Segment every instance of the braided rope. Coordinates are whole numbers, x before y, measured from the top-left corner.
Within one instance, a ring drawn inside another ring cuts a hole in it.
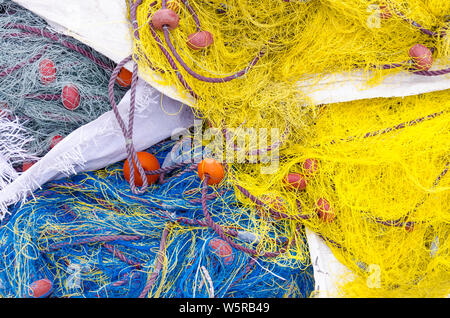
[[[141,237],[136,235],[107,235],[105,236],[96,236],[89,238],[82,239],[77,241],[67,242],[63,243],[55,244],[51,246],[47,249],[44,251],[50,251],[60,249],[61,247],[68,246],[80,245],[99,242],[108,242],[120,240],[125,241],[130,241],[137,240],[141,239]]]

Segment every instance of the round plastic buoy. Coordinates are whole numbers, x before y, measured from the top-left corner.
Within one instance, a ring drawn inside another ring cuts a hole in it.
[[[195,50],[199,50],[207,47],[213,44],[214,40],[213,36],[210,32],[206,31],[199,31],[188,36],[187,44],[191,49]]]
[[[43,298],[47,297],[51,294],[52,290],[52,283],[50,280],[46,279],[42,279],[34,282],[30,285],[29,296],[33,297],[34,298]]]
[[[318,160],[309,158],[305,160],[303,164],[303,170],[305,174],[310,175],[314,174],[318,169]]]
[[[178,27],[179,23],[179,18],[178,14],[174,11],[170,9],[160,9],[153,14],[152,19],[151,21],[154,27],[158,30],[163,30],[163,26],[167,26],[169,30],[172,30]]]
[[[39,70],[41,82],[44,84],[48,84],[54,82],[56,79],[56,69],[55,65],[53,61],[49,59],[43,59],[39,64]]]
[[[333,221],[335,217],[335,215],[328,200],[324,199],[325,198],[321,198],[317,200],[316,205],[316,211],[320,219],[324,222],[329,223]]]
[[[409,53],[409,54],[413,60],[415,66],[418,70],[422,70],[425,71],[431,68],[431,67],[433,63],[432,53],[430,49],[429,49],[425,46],[421,44],[417,44],[410,48]]]
[[[297,173],[288,173],[284,179],[283,181],[286,186],[287,187],[291,189],[298,190],[303,190],[306,188],[307,182],[306,178],[304,175]]]
[[[209,246],[214,253],[215,254],[222,259],[224,265],[228,265],[232,264],[234,260],[234,256],[232,247],[225,241],[221,239],[216,238],[212,238],[209,243]]]
[[[137,155],[138,159],[144,170],[144,171],[148,171],[160,169],[160,165],[156,157],[150,153],[144,152],[138,152]],[[143,181],[138,170],[136,165],[133,160],[134,173],[135,183],[136,186],[143,186]],[[124,163],[123,169],[123,173],[126,180],[130,183],[130,166],[127,158]],[[148,184],[152,184],[156,182],[159,178],[159,174],[154,175],[147,175]]]

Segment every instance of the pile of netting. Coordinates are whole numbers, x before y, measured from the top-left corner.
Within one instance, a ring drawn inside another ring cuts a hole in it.
[[[108,84],[111,73],[114,68],[114,63],[88,47],[73,39],[57,33],[41,18],[8,0],[1,0],[0,5],[0,126],[4,127],[8,125],[10,144],[14,137],[17,141],[14,146],[24,152],[22,156],[9,162],[21,172],[23,161],[29,163],[37,160],[48,152],[60,140],[79,127],[95,119],[111,108],[108,99]],[[124,95],[125,89],[118,85],[115,96],[119,99]],[[12,123],[23,128],[9,129]],[[6,150],[0,153],[5,157]]]
[[[301,259],[303,246],[296,238],[299,224],[309,227],[325,240],[339,260],[356,274],[352,282],[342,285],[339,296],[444,297],[450,292],[448,255],[449,213],[449,181],[448,177],[450,140],[449,91],[402,98],[364,100],[340,104],[312,105],[297,87],[300,80],[318,81],[326,74],[360,71],[368,86],[395,72],[407,76],[449,76],[448,1],[364,1],[352,0],[274,1],[165,1],[128,1],[135,47],[133,58],[141,70],[153,75],[155,81],[174,86],[182,93],[195,99],[194,109],[217,132],[218,144],[232,150],[226,160],[230,166],[225,183],[233,185],[239,200],[253,209],[257,226],[254,231],[262,238],[267,238],[275,222],[291,244],[281,254],[278,244],[266,244],[272,240],[261,239],[258,248],[265,253],[277,253],[276,259]],[[230,130],[239,127],[245,134],[252,129],[265,129],[280,132],[268,148],[252,135],[245,136],[241,145],[247,164],[234,164],[237,146],[227,145],[238,141],[238,134],[230,134]],[[276,163],[276,168],[262,174],[267,162],[262,154],[272,153],[269,164]],[[216,160],[224,162],[224,157],[219,155]]]
[[[2,221],[0,228],[0,277],[1,281],[0,294],[5,297],[175,297],[309,297],[314,288],[314,278],[307,251],[303,260],[272,261],[247,254],[233,248],[205,224],[202,213],[201,192],[201,181],[196,172],[186,166],[167,174],[143,195],[135,196],[124,178],[121,162],[97,171],[90,172],[46,184],[43,189],[35,192],[29,202],[11,208],[11,214]],[[256,245],[248,237],[252,238],[251,232],[255,227],[252,210],[244,208],[236,201],[233,189],[224,185],[209,191],[208,208],[214,219],[228,235],[238,236],[248,246]],[[147,149],[162,163],[174,144],[169,140]],[[272,226],[273,240],[281,240],[279,227]],[[305,240],[304,233],[298,239]]]
[[[288,126],[293,130],[303,128],[303,111],[308,100],[297,86],[298,81],[310,80],[313,84],[327,74],[360,71],[367,82],[377,82],[389,73],[412,72],[421,76],[445,76],[449,73],[450,43],[446,34],[449,25],[450,3],[445,0],[426,1],[420,0],[396,1],[336,0],[286,1],[279,0],[221,1],[147,0],[129,1],[130,18],[134,31],[134,59],[138,62],[140,70],[152,75],[154,80],[163,84],[176,86],[181,94],[195,98],[196,102],[193,107],[216,127],[276,127],[283,130]],[[431,67],[438,72],[426,71]],[[290,138],[296,138],[294,132]]]
[[[351,283],[341,286],[340,295],[358,297],[444,297],[450,292],[449,236],[450,232],[450,179],[447,172],[450,166],[450,90],[402,98],[364,100],[324,106],[316,120],[310,122],[310,128],[301,133],[301,142],[290,143],[280,151],[279,169],[273,174],[260,174],[261,165],[234,165],[235,172],[229,180],[265,202],[267,214],[276,220],[277,211],[289,215],[291,223],[301,223],[320,235],[332,249],[337,258],[357,275]],[[258,205],[245,194],[238,197],[251,206]],[[343,283],[349,277],[341,277]]]

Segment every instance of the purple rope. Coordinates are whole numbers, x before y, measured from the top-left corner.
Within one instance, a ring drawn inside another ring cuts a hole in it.
[[[199,97],[193,90],[189,85],[182,75],[169,52],[164,47],[163,43],[157,34],[152,23],[150,22],[149,26],[151,33],[158,45],[158,46],[174,71],[176,72],[178,79],[185,89],[187,89],[189,92],[195,99],[199,99]]]
[[[187,0],[181,0],[181,1],[185,6],[187,9],[191,14],[193,18],[196,25],[196,30],[197,32],[201,31],[201,26],[199,18],[197,14],[193,8],[188,2]],[[165,0],[162,1],[165,2]]]
[[[198,165],[196,164],[191,164],[189,167],[180,172],[173,176],[169,179],[164,179],[165,175],[165,173],[161,173],[159,180],[159,183],[162,184],[169,182],[170,179],[180,177],[178,176],[182,176],[181,175],[194,170],[196,169]]]
[[[304,215],[300,214],[295,216],[291,216],[281,212],[275,210],[271,208],[266,204],[253,195],[246,189],[238,185],[235,186],[241,191],[242,195],[243,194],[253,202],[258,205],[267,209],[268,209],[272,216],[276,219],[286,219],[290,220],[299,221],[310,219],[312,217],[309,215]],[[298,200],[297,201],[297,206],[300,212],[302,209],[301,205]]]
[[[58,100],[62,98],[62,95],[58,94],[27,94],[23,96],[28,99],[35,99],[47,101],[53,101]],[[83,99],[96,100],[108,100],[108,97],[104,96],[96,95],[92,95],[94,96],[83,96]]]
[[[445,69],[430,71],[417,71],[413,69],[410,69],[410,72],[411,70],[413,74],[425,76],[438,76],[448,74],[450,73],[450,68]]]
[[[425,199],[430,195],[428,193],[427,196],[418,203],[415,206],[413,210],[408,212],[407,215],[403,217],[396,220],[389,220],[387,221],[377,217],[374,218],[374,221],[380,224],[391,226],[403,227],[404,226],[412,226],[416,223],[414,222],[407,221],[411,214],[415,212],[419,207],[425,203]],[[432,188],[436,187],[439,183],[442,178],[446,175],[450,167],[450,162],[447,162],[440,174],[437,176],[433,183]]]
[[[124,137],[126,145],[127,159],[129,163],[130,171],[130,186],[133,193],[138,194],[144,193],[148,186],[148,181],[142,165],[138,159],[137,154],[132,141],[133,132],[134,116],[136,95],[137,77],[138,72],[136,62],[133,65],[132,81],[130,91],[130,104],[128,130],[121,117],[115,100],[114,88],[115,82],[120,71],[125,64],[132,60],[132,56],[130,55],[119,63],[113,71],[109,83],[108,87],[109,99],[117,121]],[[142,189],[138,189],[135,184],[134,165],[136,165],[143,183]]]
[[[115,256],[124,262],[130,265],[134,266],[139,269],[141,265],[138,263],[134,261],[129,259],[119,250],[115,248],[115,246],[105,243],[103,246]]]
[[[395,126],[389,127],[382,130],[378,130],[371,132],[369,132],[363,135],[363,138],[373,137],[379,135],[380,135],[408,127],[413,126],[425,121],[433,119],[445,113],[445,111],[441,111],[439,112],[433,113],[423,117],[413,120],[406,122],[401,123]],[[345,139],[340,139],[340,141],[342,141],[346,142],[354,140],[358,138],[358,136],[352,136]],[[334,145],[337,141],[333,140],[329,143]]]
[[[249,156],[254,155],[252,156],[258,155],[258,157],[261,153],[265,153],[281,146],[285,141],[290,132],[290,128],[286,127],[281,137],[281,140],[277,141],[270,145],[265,149],[256,149],[249,151],[246,152],[246,155]],[[230,140],[229,132],[225,127],[222,131],[224,135],[227,142]],[[235,151],[240,151],[241,149],[235,145],[233,142],[233,147]]]

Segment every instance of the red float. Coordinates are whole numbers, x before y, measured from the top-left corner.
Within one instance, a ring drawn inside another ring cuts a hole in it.
[[[207,47],[213,44],[214,40],[213,36],[210,32],[206,31],[199,31],[188,36],[187,44],[191,49],[195,50],[199,50]]]
[[[386,5],[380,5],[379,10],[380,8],[380,18],[386,20],[392,17],[392,15]]]
[[[169,30],[172,30],[178,27],[179,23],[179,17],[177,13],[170,9],[160,9],[153,14],[151,22],[156,29],[161,31],[163,30],[163,26],[167,26]]]
[[[24,172],[31,168],[36,162],[24,162],[22,165],[22,172]]]
[[[305,174],[310,175],[314,174],[318,169],[318,161],[315,159],[308,158],[310,159],[306,159],[303,164],[303,169]]]
[[[316,213],[317,213],[319,217],[323,222],[330,223],[334,220],[335,216],[335,215],[330,204],[327,199],[321,198],[317,200],[316,205]]]
[[[232,264],[234,260],[234,256],[232,247],[225,241],[221,239],[216,238],[212,238],[209,243],[209,246],[213,252],[223,260],[224,265],[228,265]]]
[[[52,138],[50,147],[53,148],[63,139],[63,137],[59,135],[56,135]]]
[[[431,68],[431,67],[433,63],[432,51],[425,46],[421,44],[415,44],[414,46],[410,48],[409,53],[409,54],[413,60],[415,66],[418,70],[422,70],[425,71]]]
[[[69,110],[74,110],[78,108],[80,104],[80,96],[78,88],[74,85],[67,85],[63,88],[62,93],[62,102],[65,108]]]
[[[298,190],[303,190],[306,188],[307,182],[306,178],[303,174],[295,173],[289,173],[284,179],[283,181],[286,186],[291,189]]]

